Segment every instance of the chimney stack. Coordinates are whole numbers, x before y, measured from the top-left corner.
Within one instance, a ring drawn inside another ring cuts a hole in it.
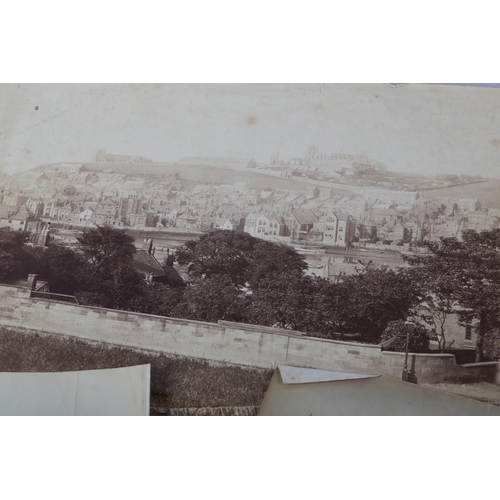
[[[38,275],[36,274],[29,274],[28,276],[27,283],[27,287],[31,289],[31,290],[35,290],[36,288]]]
[[[142,248],[145,250],[151,255],[153,246],[153,240],[149,238],[145,238],[143,244]]]

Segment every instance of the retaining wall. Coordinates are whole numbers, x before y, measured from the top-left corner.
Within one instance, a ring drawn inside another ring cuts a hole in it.
[[[401,377],[405,354],[381,351],[380,346],[336,341],[307,337],[303,333],[230,322],[208,323],[78,305],[30,297],[31,289],[12,286],[0,286],[0,325],[18,327],[126,346],[152,350],[173,354],[265,368],[274,367],[279,364],[324,369],[386,375]],[[410,354],[409,365],[418,383],[494,381],[497,373],[497,363],[458,366],[453,355],[429,354]]]

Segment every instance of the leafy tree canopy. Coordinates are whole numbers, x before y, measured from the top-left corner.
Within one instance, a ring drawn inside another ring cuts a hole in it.
[[[477,353],[476,360],[480,362],[483,358],[484,336],[500,327],[500,229],[478,232],[470,230],[462,231],[462,242],[456,238],[441,239],[438,243],[428,244],[431,255],[406,258],[415,267],[414,276],[419,277],[419,282],[424,285],[428,283],[433,290],[444,297],[451,297],[458,306],[457,311],[462,322],[475,320],[479,321],[478,328]]]
[[[231,279],[225,275],[212,275],[211,277],[203,279],[198,278],[192,281],[184,291],[181,301],[172,309],[171,314],[175,317],[179,317],[201,321],[216,322],[220,320],[224,320],[240,322],[245,320],[246,300],[245,296],[235,288]]]
[[[252,295],[252,302],[248,313],[249,319],[252,323],[302,331],[309,333],[325,332],[325,327],[321,321],[323,317],[321,308],[318,300],[325,280],[315,279],[295,273],[274,273],[260,280],[258,289]]]
[[[232,231],[219,230],[204,235],[198,240],[192,240],[187,242],[176,251],[177,262],[182,265],[186,265],[189,274],[194,278],[209,277],[216,275],[226,275],[236,286],[243,286],[248,282],[255,286],[260,279],[274,272],[301,272],[307,267],[303,257],[292,248],[282,245],[261,240],[246,233],[239,233]]]
[[[339,290],[340,294],[337,301],[337,305],[342,321],[347,331],[361,334],[363,340],[376,343],[390,321],[406,320],[413,306],[419,301],[415,285],[408,277],[403,274],[394,272],[374,269],[369,269],[364,274],[349,276],[342,283]]]
[[[98,226],[95,228],[85,229],[82,235],[78,237],[79,247],[85,258],[90,264],[91,270],[91,274],[94,274],[104,266],[111,266],[129,261],[135,252],[134,241],[132,237],[126,234],[126,230],[116,229],[109,226]]]
[[[430,338],[428,330],[423,326],[419,324],[409,324],[402,320],[399,320],[390,322],[380,338],[381,342],[388,344],[385,350],[401,352],[405,352],[407,339],[408,339],[409,352],[417,353],[428,352]]]
[[[0,279],[13,279],[25,277],[29,270],[32,264],[32,256],[25,244],[28,241],[29,233],[22,231],[11,231],[10,228],[0,228]]]

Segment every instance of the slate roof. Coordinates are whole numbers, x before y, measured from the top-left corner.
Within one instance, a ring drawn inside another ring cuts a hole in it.
[[[318,217],[315,212],[311,209],[295,209],[291,211],[293,215],[296,219],[299,224],[303,225],[312,224],[318,221]]]
[[[371,214],[374,215],[389,215],[402,216],[402,214],[398,212],[399,211],[392,209],[376,208],[372,210]]]
[[[165,271],[158,261],[155,257],[151,255],[145,250],[140,249],[133,254],[134,268],[145,273],[152,274],[156,276],[166,275]]]
[[[174,285],[179,285],[184,284],[184,280],[176,270],[168,266],[162,267],[156,258],[145,250],[139,249],[133,254],[133,267],[138,271],[144,274],[152,274],[155,278],[165,277],[165,281],[169,284]]]
[[[0,204],[0,218],[3,219],[7,219],[10,213],[12,213],[14,209],[15,211],[15,206],[3,204]]]
[[[10,219],[15,220],[22,220],[26,219],[29,215],[29,212],[25,206],[24,205],[19,208],[19,209],[16,213],[16,214],[11,216]]]

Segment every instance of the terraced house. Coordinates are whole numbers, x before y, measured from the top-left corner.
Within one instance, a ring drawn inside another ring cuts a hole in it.
[[[323,245],[339,246],[344,247],[351,243],[355,234],[356,228],[355,223],[351,216],[347,214],[336,213],[331,211],[321,217],[314,225],[314,229],[323,235]]]

